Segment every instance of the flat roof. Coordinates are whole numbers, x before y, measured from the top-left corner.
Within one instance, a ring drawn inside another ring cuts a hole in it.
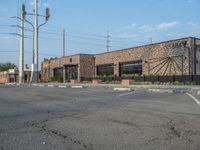
[[[150,44],[146,44],[138,46],[126,48],[118,50],[109,51],[109,52],[100,53],[95,55],[96,56],[109,53],[117,52],[126,50],[139,48],[144,47],[155,45],[161,44],[164,43],[172,42],[186,39],[193,38],[191,39],[196,39],[200,40],[199,38],[193,37],[186,37],[182,38],[170,40],[159,42]]]
[[[49,60],[47,61],[51,61],[63,58],[68,58],[81,55],[94,56],[96,56],[110,53],[122,51],[126,50],[139,48],[144,47],[155,45],[161,44],[164,43],[172,42],[186,39],[191,39],[189,38],[200,40],[199,38],[193,37],[186,37],[182,38],[176,39],[164,41],[155,43],[142,45],[133,47],[126,48],[118,50],[108,51],[110,52],[105,52],[97,54],[88,54],[80,53],[67,56],[61,57],[55,59]],[[44,60],[43,62],[45,62]]]

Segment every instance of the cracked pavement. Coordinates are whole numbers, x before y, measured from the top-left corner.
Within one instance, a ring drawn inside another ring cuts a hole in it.
[[[154,149],[165,150],[173,149],[180,150],[198,150],[200,146],[200,108],[190,97],[183,93],[152,93],[142,89],[138,89],[131,93],[121,92],[116,92],[109,88],[64,89],[43,87],[19,86],[8,86],[0,85],[0,150],[64,150],[68,149],[79,150],[130,150],[134,149],[149,150]],[[194,95],[196,98],[200,99],[200,96]]]

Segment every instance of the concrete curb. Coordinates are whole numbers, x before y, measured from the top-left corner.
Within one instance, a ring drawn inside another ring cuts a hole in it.
[[[40,87],[45,87],[45,85],[37,85]]]
[[[3,84],[6,86],[24,86],[29,85],[27,86],[41,87],[45,87],[54,88],[52,87],[59,88],[67,88],[78,89],[89,88],[93,88],[97,89],[100,88],[109,89],[107,88],[112,89],[115,91],[131,91],[134,89],[141,89],[145,90],[149,92],[160,93],[191,93],[200,95],[200,86],[171,86],[151,85],[136,85],[126,86],[115,84],[101,84],[97,85],[89,84],[75,84],[51,83],[34,83],[30,84],[8,83]]]
[[[172,89],[148,89],[149,92],[160,93],[174,93],[174,90]]]
[[[58,86],[58,88],[67,88],[67,86],[60,86],[62,85]]]
[[[6,86],[11,86],[16,85],[16,83],[5,83]]]
[[[81,85],[75,85],[70,87],[73,89],[78,89],[87,88]]]
[[[197,90],[197,95],[200,95],[200,89],[198,92]]]
[[[133,91],[133,89],[131,88],[113,88],[114,91],[125,91],[123,92],[128,91]]]
[[[52,87],[52,88],[56,86],[52,85],[47,85],[47,87]]]

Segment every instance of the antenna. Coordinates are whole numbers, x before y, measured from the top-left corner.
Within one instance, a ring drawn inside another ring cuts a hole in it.
[[[107,31],[106,40],[106,44],[107,52],[109,52],[110,44],[110,36],[109,31]]]

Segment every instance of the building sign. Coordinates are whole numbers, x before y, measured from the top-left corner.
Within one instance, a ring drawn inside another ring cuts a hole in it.
[[[46,69],[50,68],[49,67],[49,63],[45,62],[43,64],[43,68]]]

